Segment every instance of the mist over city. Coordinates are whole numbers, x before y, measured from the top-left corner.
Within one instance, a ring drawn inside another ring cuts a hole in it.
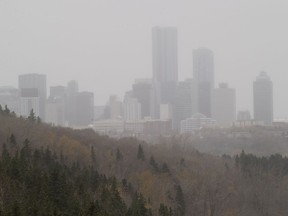
[[[287,215],[288,145],[288,102],[286,98],[288,74],[288,32],[286,28],[288,2],[281,0],[274,1],[262,0],[249,1],[225,0],[211,1],[185,0],[178,2],[171,0],[125,0],[121,1],[83,0],[16,1],[0,0],[0,215],[45,215],[134,216],[242,216]]]

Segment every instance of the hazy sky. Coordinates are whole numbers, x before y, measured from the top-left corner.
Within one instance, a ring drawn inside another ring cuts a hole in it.
[[[63,85],[72,79],[78,80],[80,89],[94,91],[96,104],[104,104],[111,92],[122,96],[124,92],[130,88],[135,78],[148,78],[152,76],[151,27],[156,26],[174,26],[178,27],[179,65],[179,76],[181,80],[192,76],[192,50],[203,46],[212,49],[215,55],[215,75],[217,83],[223,81],[227,82],[237,90],[237,109],[252,109],[252,82],[261,70],[266,70],[274,82],[274,99],[275,117],[288,117],[288,100],[286,94],[288,90],[288,0],[282,0],[110,0],[0,0],[0,86],[7,85],[17,86],[17,75],[24,73],[47,73],[48,85]]]

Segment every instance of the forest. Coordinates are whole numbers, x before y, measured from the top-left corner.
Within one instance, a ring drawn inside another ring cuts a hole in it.
[[[200,141],[194,140],[184,141],[176,138],[164,139],[157,144],[152,145],[133,138],[112,139],[106,136],[102,136],[89,129],[81,130],[75,130],[68,128],[53,127],[43,123],[32,114],[27,118],[18,118],[6,108],[0,107],[0,138],[1,154],[0,163],[0,215],[53,215],[140,216],[253,216],[288,215],[287,201],[288,197],[288,158],[278,153],[259,155],[244,148],[235,150],[235,154],[212,154],[200,152],[195,146],[199,145]],[[251,142],[250,138],[242,139],[242,147]],[[272,146],[280,141],[276,139],[267,139]],[[236,141],[224,140],[226,145],[235,145]],[[267,145],[260,137],[256,144],[261,147],[260,141],[263,141],[263,146]],[[216,146],[220,139],[215,139]],[[286,147],[281,139],[281,146]],[[212,145],[213,141],[210,137],[209,141]]]

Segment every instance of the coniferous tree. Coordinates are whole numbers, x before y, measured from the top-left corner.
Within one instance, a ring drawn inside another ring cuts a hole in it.
[[[137,159],[140,160],[144,161],[145,159],[145,155],[142,147],[141,144],[138,146]]]
[[[181,216],[185,215],[186,207],[185,201],[182,189],[180,185],[177,185],[176,188],[176,195],[175,199],[177,203],[177,211],[179,214]]]
[[[117,148],[116,157],[117,162],[118,161],[123,160],[123,156],[119,149],[120,148]]]
[[[33,121],[31,122],[36,122],[36,118],[35,113],[33,109],[32,110],[31,108],[30,113],[28,117],[28,120]]]
[[[158,172],[159,170],[159,169],[158,165],[153,156],[151,156],[149,162],[152,167],[154,170],[154,171]]]
[[[10,136],[9,141],[12,145],[13,146],[15,147],[17,144],[16,139],[14,134],[12,133]]]

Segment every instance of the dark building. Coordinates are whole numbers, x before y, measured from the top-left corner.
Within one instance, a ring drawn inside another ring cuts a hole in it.
[[[137,80],[135,84],[133,84],[132,91],[132,93],[133,97],[137,98],[138,102],[141,104],[141,108],[142,118],[146,117],[151,116],[150,112],[151,104],[151,90],[152,86],[151,84],[151,80]]]
[[[173,128],[177,130],[180,130],[181,122],[181,120],[183,120],[191,117],[196,111],[196,98],[197,100],[196,93],[195,83],[191,78],[190,80],[186,80],[178,83],[176,91],[175,100],[175,102],[173,108]]]
[[[212,91],[214,87],[214,56],[212,51],[206,48],[200,48],[193,51],[193,77],[196,81],[198,85],[198,112],[203,114],[208,117],[211,117],[211,107]]]
[[[80,126],[88,126],[88,125],[93,123],[94,117],[94,94],[91,92],[79,92],[76,96],[76,111],[75,122],[73,122],[73,125]]]
[[[267,125],[271,125],[273,121],[273,86],[272,82],[270,78],[266,73],[267,72],[261,72],[254,82],[253,84],[254,108],[254,117],[255,121],[257,121],[262,122]]]

